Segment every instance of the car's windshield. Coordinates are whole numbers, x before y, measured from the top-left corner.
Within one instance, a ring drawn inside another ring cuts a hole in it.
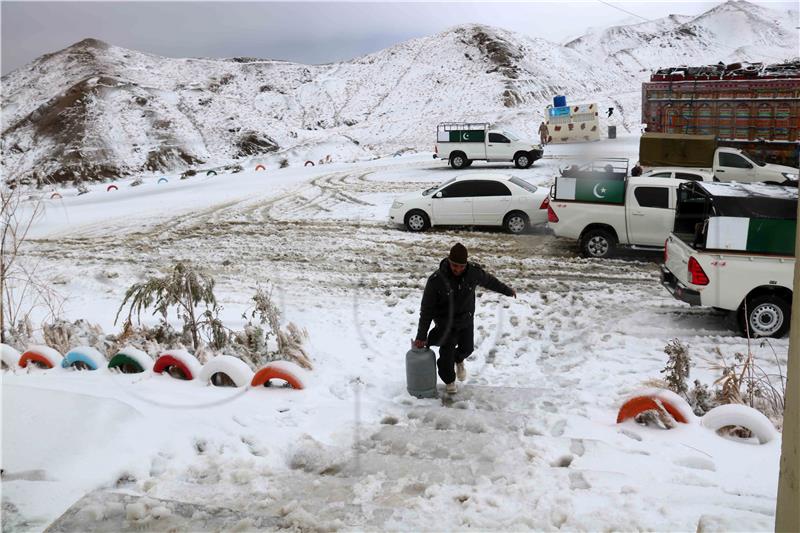
[[[522,188],[529,192],[533,193],[537,191],[537,187],[533,185],[522,179],[515,177],[510,177],[509,181]]]
[[[519,137],[514,134],[514,133],[507,131],[503,131],[503,135],[505,136],[512,141],[519,141]]]
[[[754,162],[759,166],[763,167],[766,164],[761,158],[757,157],[750,153],[743,150],[742,153],[744,155],[750,159]]]
[[[438,189],[439,189],[453,182],[457,178],[452,178],[439,185],[436,185],[425,190],[422,194],[425,196],[429,195]]]

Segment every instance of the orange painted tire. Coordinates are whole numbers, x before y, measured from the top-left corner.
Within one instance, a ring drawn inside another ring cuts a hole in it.
[[[118,190],[118,187],[115,185],[109,185],[107,188],[107,192],[110,192],[112,190]]]
[[[262,170],[266,170],[265,166],[260,164],[255,167],[256,172],[257,171]]]
[[[294,389],[301,390],[306,387],[299,375],[300,372],[293,372],[287,363],[282,361],[280,362],[270,363],[256,372],[251,382],[251,386],[256,387],[265,385],[272,379],[280,379],[286,381]]]
[[[49,359],[42,355],[34,351],[25,351],[20,358],[18,365],[21,368],[26,368],[28,364],[34,362],[39,363],[46,368],[51,369],[55,366]]]
[[[315,163],[312,161],[309,160],[304,163],[304,166],[307,167],[308,165],[315,166]]]
[[[691,409],[687,402],[671,391],[655,389],[649,391],[645,391],[630,398],[622,405],[618,413],[617,419],[617,423],[621,423],[642,413],[649,410],[658,410],[662,407],[679,423],[689,423],[693,418]]]
[[[163,373],[168,367],[173,366],[179,368],[186,378],[188,380],[193,380],[195,376],[192,373],[188,366],[178,359],[170,355],[161,355],[156,362],[153,368],[153,373]]]
[[[50,197],[50,199],[62,199],[62,194],[61,196],[58,192],[54,192]]]

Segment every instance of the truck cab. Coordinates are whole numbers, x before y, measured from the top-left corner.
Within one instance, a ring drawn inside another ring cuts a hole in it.
[[[489,123],[473,123],[453,122],[439,124],[437,128],[437,137],[434,158],[438,159],[447,160],[452,168],[457,169],[469,167],[473,161],[480,160],[491,162],[513,162],[517,168],[528,168],[538,159],[542,157],[543,151],[541,146],[530,141],[521,139],[510,131],[492,128]]]

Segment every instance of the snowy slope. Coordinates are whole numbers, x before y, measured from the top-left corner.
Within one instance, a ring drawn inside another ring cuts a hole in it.
[[[477,24],[459,26],[429,37],[415,39],[350,61],[316,66],[249,58],[217,59],[171,59],[120,48],[89,38],[61,51],[46,55],[2,78],[2,150],[4,179],[39,177],[64,182],[76,179],[110,178],[142,171],[164,172],[202,165],[213,166],[239,161],[275,164],[286,158],[291,165],[325,157],[350,161],[405,149],[430,150],[435,124],[442,120],[485,120],[503,124],[532,137],[546,105],[555,94],[566,94],[572,102],[591,100],[617,107],[624,128],[638,128],[640,84],[652,69],[663,65],[740,60],[768,60],[796,55],[797,32],[790,16],[736,0],[732,0],[694,18],[675,15],[656,21],[595,31],[563,45]]]

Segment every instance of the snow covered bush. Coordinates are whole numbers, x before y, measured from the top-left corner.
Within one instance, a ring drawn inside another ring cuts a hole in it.
[[[688,389],[686,382],[690,372],[690,358],[687,345],[682,344],[678,339],[672,339],[663,350],[668,355],[667,365],[661,372],[665,374],[665,380],[670,390],[686,398]]]
[[[57,320],[42,325],[42,334],[45,344],[65,354],[77,346],[91,346],[102,353],[106,353],[108,345],[106,336],[100,326],[91,324],[85,320],[80,319],[73,322],[62,320]]]
[[[241,315],[247,322],[243,330],[231,333],[231,349],[255,369],[270,361],[277,360],[290,360],[307,369],[314,367],[304,347],[305,342],[308,338],[308,333],[290,322],[283,330],[280,323],[281,318],[280,311],[272,299],[272,291],[258,287],[253,298],[253,307]],[[271,339],[274,339],[275,349],[270,349]]]
[[[211,276],[194,268],[191,264],[178,261],[165,277],[154,277],[133,285],[128,289],[115,317],[115,325],[127,303],[128,313],[125,323],[130,323],[135,312],[140,323],[142,311],[152,308],[160,315],[165,328],[168,327],[169,310],[173,308],[177,315],[184,323],[183,331],[191,340],[192,347],[196,351],[200,348],[203,333],[215,348],[223,348],[227,341],[227,337],[223,338],[224,331],[218,318],[220,307],[213,292],[215,281]]]

